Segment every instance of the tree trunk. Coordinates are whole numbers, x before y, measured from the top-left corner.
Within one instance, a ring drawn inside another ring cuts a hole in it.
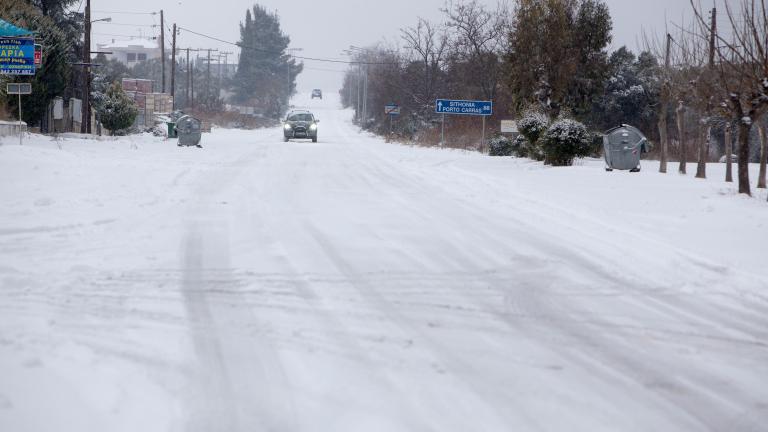
[[[660,137],[660,164],[659,173],[667,173],[667,166],[668,140],[667,129],[666,104],[662,103],[663,108],[661,110],[659,117],[658,126]]]
[[[682,175],[687,173],[687,154],[685,134],[684,113],[684,105],[680,100],[676,109],[676,123],[678,131],[679,142],[680,150],[680,156],[679,171]]]
[[[699,137],[699,141],[698,145],[699,147],[698,162],[697,167],[696,178],[706,179],[706,166],[708,159],[709,147],[711,136],[711,126],[702,124],[703,127],[701,132],[702,136]]]
[[[751,189],[749,181],[749,164],[749,135],[752,125],[744,121],[745,119],[739,119],[738,136],[739,145],[738,152],[738,189],[739,193],[747,194],[751,196]]]
[[[766,133],[764,125],[760,123],[757,124],[760,140],[760,165],[758,177],[758,181],[757,188],[766,189],[766,166],[768,163],[768,149],[766,143]]]
[[[726,167],[726,182],[733,182],[732,167],[733,144],[730,124],[727,124],[725,128],[725,145]]]

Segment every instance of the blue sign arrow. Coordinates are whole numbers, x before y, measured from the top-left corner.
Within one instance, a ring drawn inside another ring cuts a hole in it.
[[[492,115],[493,111],[492,109],[493,103],[492,101],[475,101],[459,100],[437,99],[435,106],[435,112],[439,114],[488,116]]]

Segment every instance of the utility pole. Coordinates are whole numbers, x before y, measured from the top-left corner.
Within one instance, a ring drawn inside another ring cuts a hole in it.
[[[160,35],[161,64],[161,93],[166,93],[166,86],[165,65],[166,61],[165,50],[165,37],[164,18],[164,14],[163,10],[160,10],[160,26],[161,30]]]
[[[367,113],[368,91],[368,68],[367,64],[364,68],[365,73],[364,80],[363,104],[363,123],[362,127],[365,128],[367,121]]]
[[[362,112],[361,111],[361,93],[362,71],[362,66],[359,62],[358,65],[358,72],[357,76],[358,80],[357,91],[357,105],[356,116],[358,120],[359,123],[360,121]]]
[[[176,59],[176,45],[177,27],[175,23],[173,24],[172,45],[172,52],[171,75],[171,86],[170,91],[172,102],[172,110],[176,109],[175,108],[175,81]]]
[[[83,93],[81,127],[81,133],[86,134],[91,132],[90,121],[91,116],[90,103],[90,75],[91,71],[90,66],[91,61],[90,56],[91,47],[90,46],[91,20],[91,4],[90,0],[86,0],[84,20],[84,36],[83,59]]]
[[[194,71],[192,68],[190,71],[190,108],[194,108],[195,103],[195,98],[194,77]],[[197,64],[197,60],[194,65],[196,66]]]
[[[186,80],[185,101],[186,105],[190,107],[190,95],[191,75],[190,54],[190,50],[188,47],[186,50]]]
[[[661,144],[661,152],[659,173],[667,173],[668,151],[667,120],[667,113],[668,103],[667,99],[670,91],[669,86],[670,85],[669,78],[670,55],[672,39],[671,35],[667,33],[664,73],[665,75],[662,91],[662,94],[659,117],[659,129]]]
[[[210,103],[211,95],[211,53],[212,49],[207,49],[207,61],[206,84],[206,93],[205,98],[209,104]]]
[[[699,151],[696,178],[706,178],[706,165],[711,137],[711,125],[707,124],[703,132],[706,133],[706,140],[702,139],[699,145]],[[710,72],[714,72],[715,51],[716,31],[716,8],[713,8],[711,12],[711,18],[709,52],[709,60],[708,65]],[[710,116],[712,112],[712,102],[711,97],[707,104],[707,116]]]
[[[212,94],[211,85],[211,52],[214,51],[218,52],[218,49],[207,49],[207,61],[206,84],[206,90],[205,97],[206,101],[210,103]]]

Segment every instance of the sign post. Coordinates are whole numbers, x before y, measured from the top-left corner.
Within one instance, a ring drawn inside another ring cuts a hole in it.
[[[399,115],[401,110],[399,106],[393,103],[390,104],[385,106],[385,114],[390,116],[389,117],[389,133],[391,136],[392,132],[392,127],[393,117]]]
[[[32,88],[30,83],[7,83],[7,95],[12,95],[14,94],[18,95],[19,125],[19,141],[20,145],[23,145],[22,116],[22,112],[21,95],[27,95],[32,93]]]
[[[482,116],[483,120],[482,133],[482,139],[481,146],[484,146],[485,140],[485,119],[493,114],[493,101],[476,101],[460,100],[436,99],[435,112],[443,116],[441,136],[441,146],[445,141],[445,136],[444,132],[445,126],[445,115],[459,115]]]

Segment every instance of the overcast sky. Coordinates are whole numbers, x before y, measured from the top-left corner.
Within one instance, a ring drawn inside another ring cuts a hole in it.
[[[399,29],[414,24],[419,17],[442,22],[441,9],[445,0],[366,0],[360,1],[338,0],[263,0],[257,2],[279,13],[283,29],[291,38],[291,46],[303,49],[296,54],[311,57],[344,59],[342,51],[351,45],[366,46],[383,40],[399,43]],[[225,0],[214,2],[183,0],[92,0],[93,18],[112,17],[112,23],[94,23],[93,37],[96,42],[108,42],[112,39],[126,39],[130,36],[152,36],[158,33],[159,16],[145,14],[163,9],[168,27],[175,22],[180,26],[229,41],[237,41],[239,37],[239,24],[244,18],[246,9],[254,4],[252,0]],[[664,32],[665,19],[679,22],[684,15],[691,18],[689,0],[606,0],[612,13],[614,28],[613,49],[625,44],[634,50],[639,45],[642,30]],[[299,78],[299,91],[308,91],[313,88],[322,88],[326,91],[336,91],[340,86],[341,72],[345,65],[305,61],[305,71]],[[237,51],[235,47],[210,40],[182,31],[177,42],[179,47],[217,48],[229,51]],[[481,0],[485,4],[494,7],[497,0]]]

